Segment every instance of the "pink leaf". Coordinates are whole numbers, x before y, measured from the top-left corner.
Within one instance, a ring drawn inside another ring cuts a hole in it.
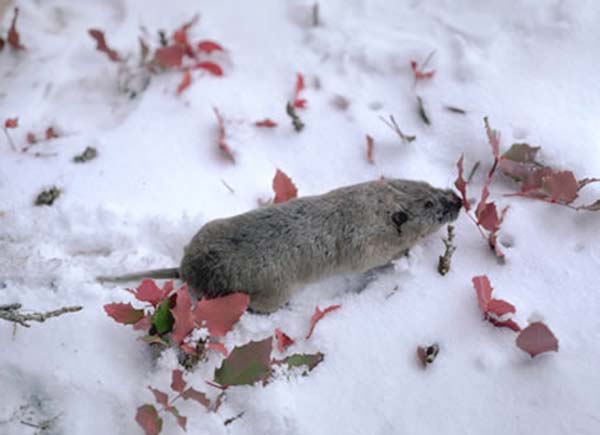
[[[489,303],[492,298],[492,288],[489,279],[485,274],[481,276],[476,276],[472,278],[472,282],[475,288],[479,307],[482,313],[486,313],[488,308]]]
[[[515,332],[519,332],[521,329],[519,325],[511,319],[510,319],[503,321],[497,320],[491,317],[487,319],[490,323],[497,327],[505,327],[510,329],[514,331]]]
[[[186,386],[186,383],[183,378],[183,373],[182,371],[178,369],[174,369],[172,372],[172,376],[171,389],[179,393],[183,392]]]
[[[164,290],[162,290],[158,287],[153,279],[145,278],[140,284],[135,291],[129,289],[128,291],[134,295],[137,300],[144,302],[149,302],[155,307],[162,302],[167,295]],[[171,290],[172,288],[172,281],[171,283]]]
[[[169,399],[167,394],[159,390],[152,387],[148,387],[153,394],[157,403],[165,407],[169,407],[168,403]]]
[[[418,68],[418,64],[416,61],[412,60],[410,62],[411,68],[413,72],[415,80],[415,82],[420,80],[431,79],[433,78],[436,72],[435,70],[425,71]]]
[[[45,136],[46,140],[50,140],[52,139],[59,138],[60,136],[55,130],[52,126],[51,126],[47,128],[45,132]]]
[[[294,92],[293,105],[294,107],[299,108],[305,108],[306,106],[306,100],[304,99],[299,98],[300,93],[305,89],[304,78],[302,74],[298,73],[297,76],[295,88]]]
[[[543,177],[543,188],[549,193],[551,201],[565,204],[569,204],[577,198],[579,185],[572,171],[562,171]]]
[[[148,331],[151,329],[152,325],[152,319],[151,315],[146,315],[132,326],[134,330],[139,330]]]
[[[155,407],[151,405],[148,404],[138,407],[135,419],[137,423],[141,426],[144,431],[146,435],[157,435],[161,432],[163,424],[163,420],[159,416],[157,411]]]
[[[509,313],[513,314],[516,312],[516,308],[511,304],[503,300],[495,299],[491,299],[487,305],[487,313],[492,314],[498,317],[504,316]]]
[[[290,177],[287,176],[284,172],[279,169],[277,169],[274,177],[272,186],[275,193],[275,197],[273,201],[275,204],[279,203],[284,202],[297,197],[297,189]]]
[[[181,395],[184,400],[188,400],[190,399],[202,404],[207,410],[210,406],[210,401],[203,392],[194,389],[190,387],[186,390]]]
[[[213,41],[207,40],[203,41],[202,41],[197,44],[197,49],[202,52],[209,54],[214,51],[224,51],[224,48],[219,44]]]
[[[19,33],[16,28],[16,24],[19,12],[19,8],[15,7],[14,10],[13,16],[7,37],[8,44],[15,50],[24,50],[25,46],[20,42],[20,37]]]
[[[497,230],[500,222],[495,204],[493,203],[484,203],[482,207],[480,207],[481,203],[477,207],[476,213],[478,220],[478,224],[487,230],[493,232]]]
[[[487,136],[489,144],[491,145],[494,158],[497,160],[499,159],[499,153],[500,133],[496,130],[492,129],[489,124],[487,117],[484,117],[484,122]]]
[[[277,343],[277,348],[279,352],[283,352],[286,348],[294,344],[294,340],[291,338],[278,328],[276,329],[275,330],[275,335]]]
[[[194,311],[194,317],[197,322],[201,323],[205,322],[211,336],[216,337],[221,337],[231,330],[235,324],[246,310],[249,302],[249,295],[239,292],[230,294],[226,296],[212,299],[204,299],[198,302]]]
[[[4,123],[4,127],[8,129],[13,129],[18,127],[18,117],[14,117],[16,118],[7,118]]]
[[[194,319],[192,311],[192,306],[191,297],[187,285],[185,284],[178,289],[177,293],[176,304],[171,310],[171,312],[174,318],[174,325],[171,334],[171,338],[175,343],[180,344],[184,339],[194,328]]]
[[[534,322],[521,331],[516,340],[517,346],[534,357],[544,352],[551,351],[558,351],[558,341],[550,329],[543,322]]]
[[[129,303],[112,303],[104,305],[104,309],[108,316],[109,316],[119,323],[126,324],[134,324],[141,320],[144,316],[144,310],[140,309],[136,309]]]
[[[310,329],[306,339],[310,338],[318,321],[319,321],[328,313],[338,309],[342,306],[338,304],[339,305],[332,305],[322,310],[318,307],[316,307],[315,312],[311,318],[310,323]]]
[[[225,357],[226,357],[230,354],[229,353],[227,349],[223,343],[219,342],[214,342],[210,341],[206,343],[206,348],[209,349],[213,350],[220,353]]]

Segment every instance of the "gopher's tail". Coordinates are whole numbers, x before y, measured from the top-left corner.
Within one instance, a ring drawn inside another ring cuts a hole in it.
[[[165,268],[163,269],[157,269],[134,273],[118,276],[99,276],[95,279],[100,282],[123,282],[139,280],[146,278],[165,279],[180,279],[180,273],[179,268]]]

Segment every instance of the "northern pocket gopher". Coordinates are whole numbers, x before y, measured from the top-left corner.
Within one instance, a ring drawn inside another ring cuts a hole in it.
[[[462,205],[461,199],[451,190],[438,189],[424,182],[395,179],[384,179],[340,188],[321,195],[304,197],[257,209],[232,217],[210,221],[198,231],[184,250],[184,255],[179,268],[159,269],[116,277],[97,277],[101,281],[127,281],[145,278],[182,278],[199,296],[216,297],[239,290],[250,295],[250,309],[259,312],[272,312],[289,300],[295,291],[307,284],[335,274],[351,272],[363,272],[388,264],[405,253],[421,238],[437,230],[444,224],[455,220]]]

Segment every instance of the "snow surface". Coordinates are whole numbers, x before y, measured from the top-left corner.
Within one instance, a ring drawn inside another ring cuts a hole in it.
[[[24,144],[26,131],[41,132],[52,124],[64,135],[39,149],[59,154],[51,158],[36,158],[12,152],[4,138],[0,138],[0,287],[0,304],[19,302],[35,312],[79,303],[85,309],[27,329],[0,322],[0,434],[31,434],[38,430],[26,425],[59,416],[47,434],[141,434],[134,417],[137,406],[153,401],[147,385],[167,389],[177,356],[168,350],[156,360],[134,331],[113,322],[102,310],[103,304],[132,299],[120,288],[96,284],[94,276],[177,265],[188,238],[206,221],[250,210],[272,195],[271,181],[277,167],[294,179],[301,195],[320,193],[341,186],[385,176],[426,180],[439,187],[452,187],[457,159],[464,152],[467,170],[479,159],[483,163],[469,188],[476,197],[492,161],[481,118],[486,115],[501,133],[504,150],[515,140],[542,146],[541,159],[552,166],[572,169],[580,178],[600,175],[600,59],[597,55],[599,3],[594,1],[442,1],[329,0],[320,4],[321,26],[311,26],[311,1],[196,2],[191,0],[151,1],[20,1],[19,31],[28,50],[15,54],[6,48],[0,54],[0,120],[19,115],[20,128],[12,131],[14,142]],[[383,275],[359,294],[347,290],[348,281],[337,277],[311,286],[270,316],[247,314],[225,340],[227,348],[271,335],[277,326],[299,341],[289,352],[324,352],[325,360],[307,377],[281,375],[266,386],[234,387],[216,415],[188,402],[180,406],[191,434],[600,434],[600,287],[600,248],[599,215],[528,200],[502,197],[515,187],[499,175],[490,188],[498,205],[511,205],[500,236],[509,261],[499,265],[465,214],[457,222],[457,249],[450,274],[441,278],[434,268],[443,249],[440,232],[423,241],[391,274]],[[192,87],[176,97],[180,73],[155,76],[146,90],[132,101],[118,91],[117,67],[95,49],[87,28],[105,29],[110,46],[135,56],[141,25],[153,36],[157,29],[173,30],[199,12],[201,22],[190,30],[191,40],[209,38],[226,45],[225,78],[194,75]],[[519,324],[543,318],[560,340],[560,351],[532,360],[514,345],[515,333],[482,322],[470,278],[487,273],[498,296],[516,304]],[[307,128],[297,135],[283,109],[291,97],[297,71],[306,76],[308,108],[299,112]],[[237,158],[235,165],[222,158],[216,145],[216,120],[211,107],[216,105],[227,119],[227,139]],[[215,353],[187,379],[214,398],[218,392],[205,384],[222,357]],[[409,60],[423,61],[433,50],[434,79],[414,86]],[[442,349],[434,364],[422,371],[415,359],[416,346],[437,341]],[[314,307],[343,304],[319,323],[311,340],[303,341]],[[32,207],[37,192],[54,184],[65,191],[52,207]],[[417,141],[404,145],[378,117],[391,115]],[[73,164],[70,159],[89,145],[98,148],[99,158],[85,164]],[[433,125],[425,126],[416,112],[416,92],[423,98]],[[366,161],[365,133],[375,137],[375,166]],[[252,123],[268,116],[280,123],[276,130],[258,129]],[[165,417],[164,434],[181,433],[170,416]],[[351,102],[344,112],[331,103],[337,94]],[[467,109],[466,117],[443,110],[445,104]],[[589,202],[600,194],[594,185],[583,195]],[[10,10],[1,19],[4,34],[12,16]],[[244,411],[243,416],[229,425],[222,422]]]

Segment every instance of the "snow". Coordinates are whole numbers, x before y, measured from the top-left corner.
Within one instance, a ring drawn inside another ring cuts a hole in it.
[[[501,146],[505,151],[515,140],[541,146],[541,160],[554,167],[572,169],[579,178],[600,175],[600,83],[597,78],[598,3],[591,1],[440,1],[331,0],[320,4],[321,26],[311,25],[312,1],[213,2],[99,0],[82,2],[54,0],[43,2],[17,1],[21,11],[17,26],[27,50],[16,54],[6,47],[0,54],[0,120],[19,116],[19,128],[10,132],[15,142],[23,145],[28,130],[40,135],[52,124],[62,137],[36,147],[57,157],[37,158],[13,152],[2,136],[0,142],[0,305],[17,302],[34,312],[81,304],[84,310],[24,328],[0,322],[0,434],[31,434],[38,429],[24,424],[54,419],[48,434],[142,433],[134,419],[136,407],[153,401],[147,385],[167,390],[177,359],[172,350],[155,357],[132,329],[117,324],[104,313],[102,305],[116,301],[131,302],[131,295],[117,287],[97,284],[95,276],[177,265],[187,240],[208,220],[244,212],[272,196],[271,183],[277,167],[288,173],[304,196],[383,176],[426,180],[438,187],[451,187],[456,176],[455,163],[463,152],[467,174],[475,161],[483,162],[470,187],[470,196],[477,197],[492,159],[482,122],[483,115],[502,133]],[[382,275],[359,294],[350,290],[352,278],[336,277],[307,287],[285,307],[267,316],[246,313],[225,340],[227,348],[268,337],[278,327],[297,341],[289,353],[323,352],[326,359],[306,377],[281,374],[266,386],[232,387],[218,413],[209,413],[194,403],[181,404],[191,434],[406,434],[600,434],[600,333],[598,280],[600,241],[597,215],[525,199],[502,197],[515,187],[509,180],[497,176],[491,187],[492,200],[510,207],[499,236],[509,261],[500,266],[464,213],[456,223],[456,251],[450,274],[441,278],[434,268],[443,249],[443,231],[426,239],[391,273]],[[213,39],[227,48],[222,79],[195,72],[192,86],[176,97],[181,73],[155,75],[147,89],[131,100],[118,90],[118,67],[95,49],[86,29],[104,29],[110,47],[136,57],[141,25],[154,40],[157,29],[172,31],[199,12],[201,21],[189,31],[192,40]],[[560,340],[560,351],[531,359],[515,345],[515,333],[483,323],[470,278],[488,274],[496,296],[516,305],[519,325],[542,319]],[[296,134],[284,110],[300,71],[306,80],[307,109],[297,111],[307,127]],[[186,380],[214,399],[219,392],[205,384],[222,357],[214,351]],[[219,155],[214,105],[226,118],[227,140],[237,158],[234,165]],[[422,62],[433,50],[434,79],[414,85],[410,59]],[[427,370],[420,369],[415,356],[416,347],[437,341],[441,353]],[[52,207],[32,207],[37,192],[55,184],[64,192]],[[314,308],[342,304],[318,323],[311,340],[304,340]],[[402,130],[418,139],[405,145],[379,118],[393,114]],[[70,161],[88,145],[98,148],[98,158],[82,165]],[[422,97],[433,125],[425,126],[416,111],[416,94]],[[13,13],[0,1],[0,28],[4,35]],[[366,133],[375,138],[374,166],[366,162]],[[600,191],[594,184],[582,191],[582,203],[596,200]],[[268,117],[280,123],[276,129],[257,129],[252,123]],[[164,433],[181,433],[170,416],[165,416]],[[331,103],[338,94],[350,100],[344,112]],[[465,108],[466,117],[445,111],[445,105]],[[225,427],[223,421],[242,412],[243,416]]]

